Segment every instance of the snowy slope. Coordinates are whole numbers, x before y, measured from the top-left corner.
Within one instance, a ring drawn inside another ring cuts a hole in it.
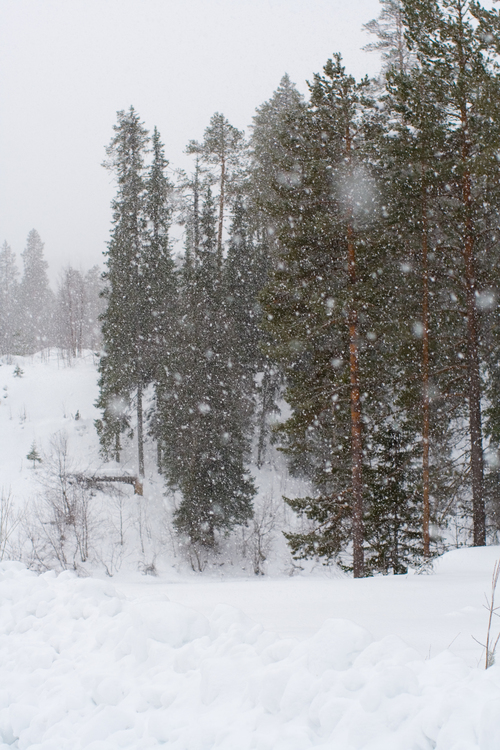
[[[122,437],[121,463],[103,463],[94,423],[101,415],[94,405],[98,395],[96,357],[90,350],[82,357],[68,360],[56,349],[29,357],[0,357],[0,492],[5,498],[10,496],[13,507],[23,518],[16,533],[34,537],[33,528],[26,530],[26,518],[32,526],[37,517],[43,529],[48,530],[50,510],[45,502],[48,487],[53,492],[57,487],[57,464],[63,458],[67,473],[94,476],[136,476],[137,468],[135,441]],[[165,491],[164,479],[156,471],[156,446],[146,438],[146,475],[143,498],[134,497],[132,486],[121,484],[105,485],[89,499],[90,543],[89,555],[83,566],[81,559],[74,560],[75,550],[64,550],[69,564],[58,567],[70,567],[74,563],[87,572],[98,570],[114,573],[124,567],[130,570],[163,569],[190,567],[172,530],[172,516],[176,499]],[[283,516],[287,513],[282,498],[282,494],[293,495],[291,480],[268,463],[258,474],[257,484],[261,489],[257,507],[258,518],[267,513],[263,529],[275,517],[274,528],[262,532],[268,537],[260,539],[262,548],[275,549],[274,562],[262,564],[262,568],[278,571],[291,568],[291,558],[281,533]],[[237,530],[213,565],[220,571],[224,566],[232,572],[252,570],[250,530]],[[21,539],[9,545],[17,556],[31,564],[38,560],[39,568],[55,566],[54,560],[46,557],[46,549],[27,550]],[[33,463],[26,458],[34,446],[42,461]],[[248,553],[245,560],[239,551],[245,546]],[[66,455],[60,455],[62,444]],[[2,549],[0,529],[0,560]]]
[[[95,463],[98,452],[98,443],[93,424],[100,412],[93,406],[98,394],[95,356],[89,351],[82,358],[72,359],[69,364],[56,349],[29,357],[0,357],[0,486],[5,492],[10,491],[17,500],[28,499],[37,491],[36,472],[26,457],[34,442],[40,455],[50,450],[50,440],[54,435],[63,431],[67,434],[72,452],[78,456],[82,467]],[[22,376],[15,377],[16,366],[22,370]]]

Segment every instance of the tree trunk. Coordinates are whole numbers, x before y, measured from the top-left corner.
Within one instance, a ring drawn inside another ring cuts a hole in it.
[[[222,154],[221,163],[221,175],[220,186],[219,209],[218,235],[217,240],[217,261],[219,270],[222,268],[222,246],[223,224],[225,193],[225,158]]]
[[[428,228],[426,187],[423,166],[422,173],[422,285],[422,321],[423,331],[422,354],[422,390],[423,424],[422,428],[423,446],[422,474],[423,480],[423,552],[426,559],[430,554],[430,494],[429,461],[430,408],[429,397],[429,282],[428,257]]]
[[[142,384],[140,381],[137,386],[137,429],[138,451],[138,470],[139,476],[144,477],[145,474],[144,459],[143,424],[143,415],[142,392]]]
[[[467,330],[468,397],[469,401],[469,415],[471,454],[471,465],[473,508],[473,546],[485,546],[486,540],[485,507],[483,493],[484,466],[483,461],[481,414],[481,387],[478,342],[478,332],[476,302],[476,292],[472,229],[470,219],[467,217],[464,250],[466,286]],[[470,201],[470,178],[467,173],[464,178],[464,201],[467,211]]]
[[[115,437],[115,461],[120,464],[120,450],[121,452],[120,437],[119,433],[117,430]]]
[[[161,442],[159,438],[157,440],[157,469],[159,474],[163,474],[162,463],[162,451]]]
[[[195,255],[197,258],[199,254],[200,240],[199,217],[199,175],[200,171],[199,164],[199,156],[196,157],[195,172],[195,178],[193,188],[193,209],[194,231],[194,249]]]
[[[464,214],[464,254],[466,293],[468,386],[470,439],[471,449],[471,466],[473,506],[473,546],[486,546],[485,506],[483,492],[484,473],[481,416],[481,386],[478,339],[479,341],[476,301],[476,291],[474,243],[472,216],[471,176],[468,164],[469,151],[468,132],[468,118],[466,105],[464,103],[461,110],[463,175],[462,182],[462,198]]]
[[[362,472],[362,437],[361,408],[359,379],[358,318],[355,299],[356,280],[356,257],[352,219],[352,206],[349,202],[347,210],[347,231],[348,273],[351,296],[350,307],[348,319],[349,327],[349,351],[351,422],[352,484],[353,553],[353,573],[355,578],[364,577],[364,547],[363,495]],[[351,152],[351,138],[348,126],[346,132],[346,154],[349,161]]]

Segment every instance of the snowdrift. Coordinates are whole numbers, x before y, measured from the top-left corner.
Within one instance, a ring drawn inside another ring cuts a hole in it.
[[[327,620],[314,636],[302,641],[278,637],[230,606],[218,605],[209,617],[160,596],[142,596],[130,602],[107,582],[77,578],[73,572],[34,574],[19,563],[5,562],[0,565],[0,749],[41,750],[105,750],[167,746],[180,750],[304,750],[311,747],[326,750],[428,750],[497,750],[500,746],[500,665],[486,671],[468,667],[462,659],[446,651],[427,661],[395,635],[374,641],[368,631],[346,620]]]

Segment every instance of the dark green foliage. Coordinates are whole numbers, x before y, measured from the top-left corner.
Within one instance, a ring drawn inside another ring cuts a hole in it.
[[[305,109],[304,99],[286,74],[270,99],[258,108],[254,117],[250,142],[251,166],[251,176],[249,190],[252,200],[254,215],[259,216],[263,227],[269,234],[268,241],[272,243],[273,231],[273,219],[275,212],[272,206],[275,199],[275,185],[287,179],[287,175],[282,171],[283,161],[287,159],[287,147],[285,137],[289,123]]]
[[[467,408],[470,455],[470,479],[472,494],[473,537],[475,546],[485,544],[485,529],[482,403],[485,393],[485,378],[491,358],[493,335],[492,305],[487,301],[498,282],[496,251],[499,228],[498,201],[498,151],[500,147],[500,79],[496,57],[500,42],[500,18],[497,11],[487,11],[477,3],[460,0],[424,3],[419,0],[404,0],[403,5],[409,40],[413,46],[424,76],[427,88],[446,114],[446,135],[443,150],[449,166],[448,177],[439,201],[443,211],[440,223],[445,262],[450,272],[449,291],[457,301],[458,317],[462,315],[462,324],[454,327],[454,347],[463,361],[461,382],[456,379],[453,390],[462,392]]]
[[[107,270],[104,275],[106,286],[104,294],[107,301],[107,308],[102,318],[103,345],[105,353],[100,362],[100,395],[96,405],[103,411],[103,418],[96,424],[103,449],[108,455],[113,449],[118,457],[119,434],[129,422],[127,408],[134,391],[151,377],[151,358],[148,354],[147,341],[143,334],[148,308],[141,281],[144,238],[145,204],[145,154],[149,141],[147,132],[141,123],[137,114],[131,106],[129,111],[118,112],[118,124],[114,126],[115,135],[107,149],[108,160],[104,165],[116,176],[118,187],[117,197],[113,201],[113,227],[107,253]]]
[[[109,161],[104,165],[116,175],[119,193],[113,203],[113,231],[108,247],[105,296],[108,304],[101,321],[105,353],[100,362],[100,396],[96,405],[103,410],[103,418],[96,423],[104,451],[119,458],[119,434],[130,425],[128,408],[134,400],[136,405],[139,475],[144,473],[142,396],[144,387],[160,378],[160,368],[168,364],[172,336],[170,332],[175,325],[176,286],[173,260],[171,256],[168,235],[171,219],[170,195],[171,187],[165,175],[167,165],[159,135],[155,128],[152,140],[153,159],[148,171],[145,162],[150,137],[133,109],[118,113],[118,123],[114,128],[116,134],[107,150]]]
[[[406,573],[409,566],[415,566],[422,559],[423,547],[422,541],[421,474],[418,461],[418,448],[412,433],[406,434],[389,426],[373,436],[370,452],[370,467],[366,470],[367,502],[367,512],[365,518],[365,530],[368,547],[367,554],[367,571],[399,574]]]
[[[169,484],[183,493],[175,518],[175,527],[194,544],[207,548],[216,548],[219,536],[251,518],[254,486],[245,468],[245,461],[249,452],[248,433],[251,406],[245,381],[245,367],[238,360],[231,348],[232,339],[226,314],[224,287],[220,276],[218,260],[215,210],[211,193],[208,188],[199,220],[200,238],[199,247],[190,247],[184,263],[181,290],[181,316],[176,349],[176,358],[171,369],[167,368],[159,395],[160,400],[163,468]]]
[[[377,174],[377,182],[385,217],[379,240],[387,247],[384,271],[386,322],[386,363],[395,386],[393,397],[399,424],[406,434],[410,431],[421,463],[418,493],[422,498],[424,469],[423,465],[424,399],[428,397],[429,488],[431,511],[436,519],[452,504],[461,476],[452,457],[463,437],[458,425],[463,424],[464,407],[464,345],[457,342],[464,337],[464,318],[457,304],[454,264],[446,255],[442,227],[446,214],[443,197],[450,174],[450,165],[446,153],[446,115],[426,79],[425,71],[415,65],[405,73],[393,68],[386,73],[382,125],[373,145]]]
[[[209,125],[205,130],[203,143],[192,141],[188,144],[187,152],[198,155],[203,164],[208,168],[208,179],[211,185],[218,183],[218,210],[217,233],[217,263],[220,271],[223,260],[223,241],[224,219],[226,215],[228,201],[237,190],[237,185],[241,178],[243,149],[244,148],[243,133],[230,124],[228,120],[220,113],[215,113],[212,117]],[[215,165],[218,175],[209,169]]]
[[[369,170],[362,166],[365,124],[359,112],[366,84],[357,85],[342,69],[340,57],[326,63],[323,76],[317,75],[311,85],[311,106],[290,116],[281,136],[280,161],[275,167],[274,196],[267,209],[273,216],[279,255],[268,286],[262,296],[265,326],[273,339],[270,349],[286,375],[287,387],[285,397],[292,410],[292,416],[277,429],[282,447],[289,457],[292,470],[309,478],[315,490],[315,496],[291,502],[293,508],[305,514],[315,525],[310,534],[289,536],[294,554],[334,558],[344,549],[352,533],[351,389],[349,363],[349,321],[352,308],[359,312],[360,378],[369,377],[370,385],[363,402],[366,420],[385,411],[383,396],[385,384],[373,377],[370,368],[382,345],[383,320],[373,306],[377,299],[378,276],[371,277],[368,230],[376,225],[376,203]],[[355,286],[348,270],[348,234],[352,229],[357,254],[358,270]],[[346,164],[346,128],[350,130],[351,164]]]
[[[235,358],[249,382],[249,388],[253,388],[253,379],[260,367],[262,356],[260,350],[261,331],[259,326],[261,314],[258,296],[267,278],[269,262],[265,247],[255,237],[250,223],[252,216],[240,194],[234,201],[232,222],[227,254],[224,264],[223,280],[224,308],[229,327],[229,349],[235,352]]]
[[[167,365],[171,345],[172,331],[176,324],[177,285],[175,268],[170,245],[169,232],[172,221],[172,197],[173,187],[166,175],[168,165],[158,131],[155,127],[152,138],[152,148],[153,158],[146,178],[145,215],[146,226],[141,265],[141,286],[146,302],[147,314],[145,318],[143,335],[148,343],[151,378],[159,364]]]
[[[459,0],[431,3],[408,0],[399,4],[384,3],[390,22],[403,20],[410,50],[401,46],[399,59],[392,34],[402,30],[387,27],[388,53],[385,90],[377,110],[365,111],[358,157],[360,168],[375,184],[377,220],[360,210],[354,222],[359,262],[357,294],[361,330],[375,345],[360,344],[360,368],[363,386],[364,437],[365,531],[368,569],[400,572],[422,551],[417,540],[421,510],[423,403],[429,401],[429,480],[432,519],[442,527],[453,512],[459,526],[462,514],[473,518],[475,544],[484,544],[482,512],[482,447],[480,402],[488,393],[486,432],[498,441],[498,356],[496,315],[498,222],[498,107],[500,79],[493,58],[500,39],[498,14]],[[336,109],[328,109],[328,79],[334,71],[333,61],[323,77],[316,75],[311,94],[312,116],[294,120],[279,142],[290,146],[280,153],[282,174],[295,175],[295,187],[289,185],[290,199],[278,185],[270,202],[275,208],[282,261],[265,293],[266,327],[275,335],[274,355],[286,373],[292,417],[279,428],[293,468],[312,479],[315,496],[291,501],[291,506],[309,520],[309,533],[288,535],[294,554],[332,558],[345,548],[349,537],[348,486],[331,493],[322,468],[333,444],[349,449],[347,429],[337,437],[338,421],[328,419],[325,406],[321,412],[319,393],[333,393],[334,383],[325,379],[327,358],[322,368],[315,335],[324,323],[314,314],[313,301],[321,286],[310,283],[307,268],[318,268],[338,311],[329,334],[339,336],[348,298],[339,286],[343,269],[335,267],[335,243],[331,235],[329,259],[322,266],[314,244],[324,240],[338,204],[312,221],[311,201],[303,197],[318,195],[322,163],[313,149],[328,151],[335,142],[326,135],[343,130],[336,126]],[[494,512],[497,476],[495,444],[484,489]],[[338,381],[336,406],[348,418],[345,394],[349,384],[346,374]],[[345,365],[345,341],[338,344],[337,361]],[[313,138],[314,116],[325,125]],[[335,174],[335,155],[330,151],[330,170]],[[338,481],[337,467],[333,461],[329,470]],[[318,440],[318,427],[322,427],[325,441]],[[470,439],[471,451],[464,450],[466,436]],[[321,202],[326,206],[329,198],[325,190]],[[313,242],[304,229],[310,223]]]
[[[287,135],[289,125],[305,108],[304,99],[286,74],[270,100],[261,105],[254,115],[250,143],[250,176],[246,186],[247,200],[247,210],[250,214],[260,271],[260,291],[266,285],[269,272],[276,266],[278,251],[278,235],[276,229],[281,219],[275,205],[276,185],[294,179],[283,170],[283,161],[287,159],[288,140]],[[272,338],[267,331],[261,331],[260,337],[259,380],[257,391],[256,419],[257,431],[257,464],[260,469],[265,459],[269,436],[269,417],[279,412],[278,403],[283,391],[283,375],[270,355]]]

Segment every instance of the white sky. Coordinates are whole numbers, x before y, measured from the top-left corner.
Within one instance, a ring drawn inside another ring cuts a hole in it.
[[[114,186],[102,164],[118,111],[133,105],[148,129],[158,126],[171,166],[189,168],[191,161],[183,152],[189,139],[200,139],[214,111],[222,112],[236,128],[247,129],[256,108],[272,95],[285,71],[305,94],[307,79],[320,70],[333,52],[341,51],[348,71],[357,77],[378,72],[378,56],[360,51],[370,38],[360,27],[380,12],[378,0],[121,0],[0,0],[0,244],[6,239],[18,256],[24,248],[28,232],[35,227],[43,239],[52,279],[56,279],[61,266],[69,264],[86,269],[101,260],[109,234]]]

